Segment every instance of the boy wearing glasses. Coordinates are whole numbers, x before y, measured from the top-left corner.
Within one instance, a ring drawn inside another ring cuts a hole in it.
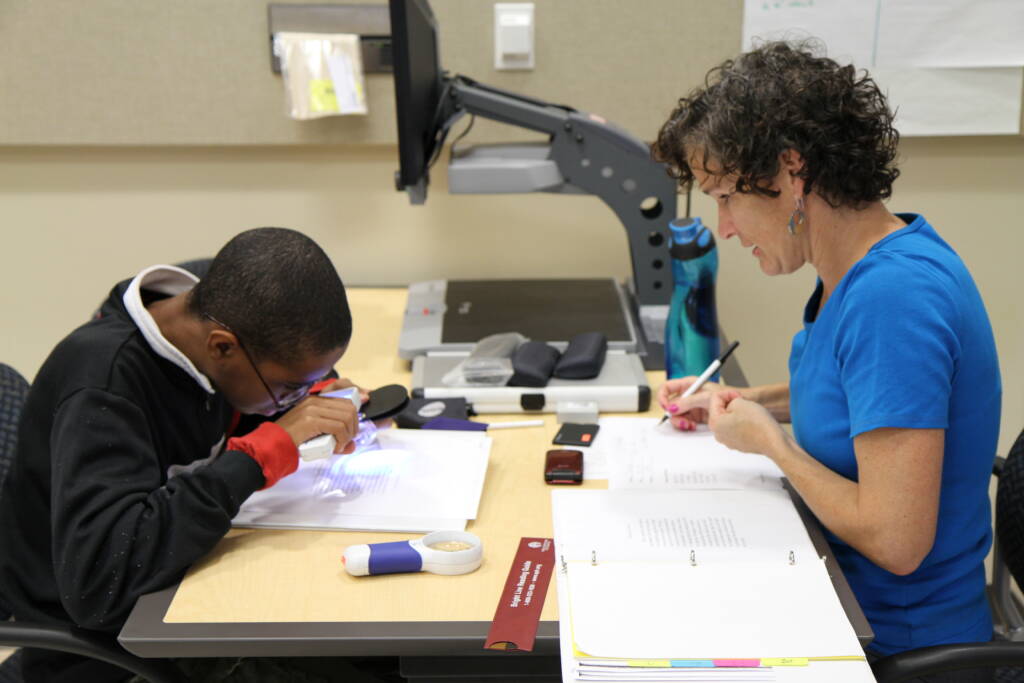
[[[117,632],[139,596],[174,583],[224,536],[241,504],[255,491],[270,486],[298,468],[297,444],[321,434],[333,434],[341,451],[350,452],[358,418],[351,402],[308,395],[311,389],[349,387],[345,380],[322,381],[344,354],[353,328],[344,288],[329,258],[312,240],[290,229],[262,228],[240,233],[219,251],[201,282],[185,270],[157,265],[114,287],[98,318],[75,330],[54,349],[34,380],[22,415],[17,454],[0,500],[0,602],[21,621],[72,622],[85,628]],[[25,681],[115,680],[126,673],[95,661],[49,652],[24,650],[23,663]]]

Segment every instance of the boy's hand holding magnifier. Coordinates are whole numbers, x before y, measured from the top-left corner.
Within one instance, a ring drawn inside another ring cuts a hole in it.
[[[356,447],[354,440],[359,432],[359,419],[358,406],[362,404],[359,388],[348,383],[344,388],[336,389],[335,384],[346,380],[337,380],[316,395],[307,396],[276,421],[287,432],[305,459],[309,459],[304,451],[304,445],[312,440],[317,442],[317,452],[326,457],[332,453],[352,453]],[[327,441],[331,441],[330,446],[325,448]]]

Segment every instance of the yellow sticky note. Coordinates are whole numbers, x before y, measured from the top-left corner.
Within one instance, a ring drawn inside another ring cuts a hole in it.
[[[317,113],[334,112],[338,112],[338,106],[333,83],[330,79],[311,79],[309,82],[309,94],[310,110]]]
[[[802,658],[786,657],[784,658],[765,658],[761,659],[762,666],[808,666],[808,658]]]

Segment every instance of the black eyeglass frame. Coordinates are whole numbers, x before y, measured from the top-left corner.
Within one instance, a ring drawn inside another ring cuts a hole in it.
[[[276,396],[260,371],[252,355],[246,347],[240,336],[229,326],[208,313],[202,313],[201,316],[220,326],[235,336],[237,342],[239,347],[243,352],[278,412],[281,412],[288,408],[306,395],[315,382],[310,382],[295,391],[295,398],[284,402],[278,400]]]

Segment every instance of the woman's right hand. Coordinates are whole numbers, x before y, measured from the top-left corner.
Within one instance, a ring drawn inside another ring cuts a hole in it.
[[[700,390],[690,396],[682,398],[682,394],[698,379],[695,375],[666,381],[658,390],[657,399],[662,408],[671,416],[670,421],[675,428],[685,431],[691,431],[695,429],[697,424],[706,424],[708,420],[710,400],[711,395],[723,390],[726,386],[711,382],[705,383]]]

